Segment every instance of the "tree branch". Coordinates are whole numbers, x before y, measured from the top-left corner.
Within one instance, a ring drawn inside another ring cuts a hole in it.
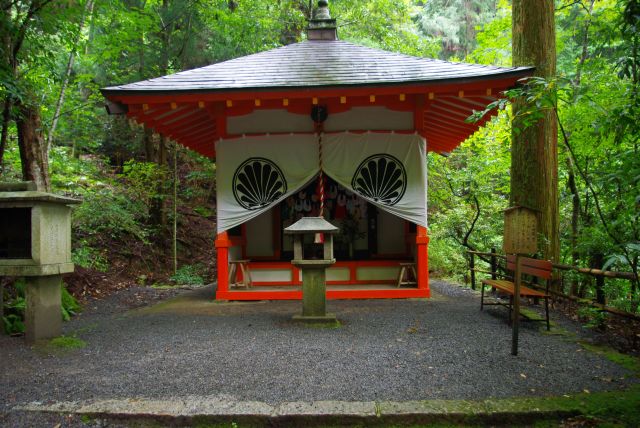
[[[625,259],[638,278],[637,268],[634,264],[633,259],[624,245],[615,234],[610,231],[608,223],[606,220],[602,211],[598,195],[586,175],[578,165],[576,161],[575,153],[569,142],[567,134],[561,121],[558,112],[557,105],[553,110],[554,111],[563,139],[564,144],[569,152],[577,171],[581,176],[592,195],[598,216],[607,234],[621,249]]]
[[[25,38],[29,23],[36,13],[37,13],[45,6],[53,0],[43,0],[40,2],[36,0],[33,0],[29,7],[27,14],[23,20],[16,34],[12,51],[12,57],[13,65],[15,68],[15,63],[19,52],[21,48]]]

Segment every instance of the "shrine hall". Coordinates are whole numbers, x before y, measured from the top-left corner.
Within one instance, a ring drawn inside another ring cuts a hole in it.
[[[339,41],[336,20],[331,18],[326,0],[320,0],[302,42],[170,75],[102,89],[109,113],[122,114],[194,151],[216,161],[217,273],[216,299],[243,300],[302,299],[300,271],[292,264],[292,239],[282,230],[305,216],[321,216],[340,230],[334,237],[334,252],[337,262],[327,270],[327,298],[336,299],[429,297],[427,194],[427,152],[447,155],[485,123],[489,116],[476,123],[464,122],[475,110],[481,110],[534,71],[529,67],[499,67],[460,63],[404,55]],[[314,239],[304,243],[306,251],[314,251]]]

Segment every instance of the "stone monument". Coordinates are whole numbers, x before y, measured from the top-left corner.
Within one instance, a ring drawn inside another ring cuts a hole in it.
[[[283,230],[285,233],[293,235],[294,258],[291,263],[302,271],[303,305],[302,315],[294,315],[293,320],[312,323],[338,323],[334,314],[326,313],[326,268],[334,264],[336,260],[333,255],[333,235],[339,229],[320,217],[305,217]],[[324,239],[319,243],[312,243],[316,234],[322,234]],[[305,245],[305,237],[309,238],[309,243]]]
[[[71,205],[81,203],[78,200],[38,191],[33,182],[0,183],[0,275],[24,277],[26,281],[25,296],[26,303],[25,314],[25,335],[27,342],[32,343],[37,340],[59,336],[61,332],[62,317],[61,312],[61,294],[62,274],[73,272],[74,266],[71,260]]]

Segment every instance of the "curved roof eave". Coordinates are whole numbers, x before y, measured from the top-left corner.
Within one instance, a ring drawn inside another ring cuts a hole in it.
[[[515,78],[517,79],[531,76],[536,67],[519,67],[518,69],[507,73],[495,74],[487,76],[468,77],[460,78],[446,78],[425,80],[395,81],[368,83],[363,83],[324,85],[269,86],[240,87],[218,88],[160,89],[122,89],[118,86],[99,89],[104,96],[148,95],[153,96],[157,95],[184,94],[223,93],[262,92],[278,92],[315,89],[319,90],[334,89],[345,89],[375,87],[393,87],[439,84],[447,84],[456,83],[461,84],[474,83],[486,81],[487,82],[509,78]]]
[[[105,96],[126,95],[157,95],[193,93],[256,92],[343,88],[420,85],[478,82],[532,75],[533,67],[501,67],[462,63],[456,63],[421,57],[412,56],[365,47],[342,41],[329,41],[306,41],[206,66],[156,78],[100,89]]]

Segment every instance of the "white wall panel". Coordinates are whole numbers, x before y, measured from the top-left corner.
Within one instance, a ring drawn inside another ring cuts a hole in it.
[[[290,269],[251,269],[251,277],[254,282],[288,282],[292,281],[292,273]]]
[[[345,267],[338,267],[336,268],[328,268],[326,272],[326,281],[348,281],[350,278],[350,269]]]
[[[399,272],[399,267],[387,267],[365,266],[356,268],[357,280],[396,280]]]

